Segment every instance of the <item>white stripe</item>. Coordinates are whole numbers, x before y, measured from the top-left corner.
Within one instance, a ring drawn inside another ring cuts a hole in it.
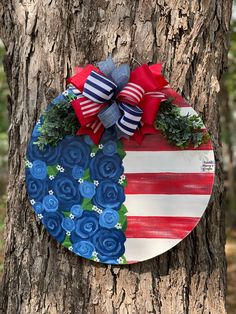
[[[173,195],[151,194],[141,194],[137,195],[133,194],[126,194],[126,199],[124,203],[128,210],[127,216],[152,216],[191,217],[201,217],[205,210],[210,199],[210,195]]]
[[[109,96],[103,93],[99,90],[90,85],[89,85],[86,83],[84,87],[87,88],[87,89],[100,97],[105,99],[106,100],[110,99],[112,95],[112,94]],[[94,99],[94,97],[89,94],[85,92],[83,92],[84,96],[85,94],[89,96],[86,97],[93,99],[92,98]],[[98,101],[97,99],[96,102],[100,102],[100,100]]]
[[[125,97],[129,99],[134,100],[131,98],[135,98],[139,103],[140,99],[135,93],[134,95],[134,93],[127,90],[125,90],[121,92],[119,96],[119,97],[123,96],[121,97]]]
[[[89,94],[88,94],[84,92],[83,91],[83,95],[88,98],[95,102],[103,103],[100,101],[99,101],[95,98]]]
[[[94,134],[95,133],[98,131],[102,124],[100,121],[94,130]]]
[[[88,79],[88,81],[91,81],[97,85],[102,87],[104,89],[109,92],[112,91],[113,88],[106,84],[95,78],[90,76]],[[109,83],[113,83],[112,82],[108,80]],[[104,77],[102,76],[102,78],[106,78]]]
[[[149,259],[165,252],[173,247],[183,239],[166,239],[138,238],[127,238],[125,244],[125,256],[128,262],[129,261],[141,261]]]
[[[145,92],[145,91],[141,86],[131,82],[130,82],[126,85],[131,86],[129,85],[136,87],[134,88],[140,89],[140,90],[142,93],[143,95]]]
[[[81,102],[82,107],[84,104],[92,103],[90,99],[87,100]]]
[[[140,99],[141,99],[143,95],[140,91],[128,85],[124,88],[123,92],[124,91],[128,90],[131,91],[133,91],[136,95],[137,93]]]
[[[133,135],[134,134],[128,131],[123,128],[122,127],[119,123],[119,120],[116,124],[119,128],[119,129],[125,133],[126,134],[130,136],[131,136]]]
[[[116,84],[104,76],[100,74],[95,71],[93,71],[94,74],[100,77],[104,80],[111,84],[115,84],[114,85],[115,88]],[[98,80],[97,80],[97,81],[101,82]],[[93,78],[94,80],[94,77]]]
[[[121,119],[120,122],[121,124],[128,127],[133,130],[135,130],[137,127],[138,122],[136,125],[135,125],[125,121],[126,120]]]
[[[91,113],[98,112],[100,111],[100,108],[96,107],[88,110],[84,110],[83,113],[85,115],[87,115]]]
[[[214,173],[214,154],[212,150],[201,150],[197,151],[191,150],[184,150],[182,151],[128,151],[123,161],[124,163],[124,168],[126,173],[156,173],[165,172],[188,173],[203,173],[204,171],[202,168],[212,163],[213,165],[209,172]]]
[[[101,106],[101,104],[95,103],[92,102],[92,103],[82,107],[82,109],[81,107],[82,111],[92,108],[97,107],[95,108],[100,108]]]
[[[135,116],[127,112],[125,112],[125,117],[129,118],[131,120],[139,122],[141,119],[141,117]]]

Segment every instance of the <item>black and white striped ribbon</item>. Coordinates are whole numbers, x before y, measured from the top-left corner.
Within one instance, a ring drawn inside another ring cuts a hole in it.
[[[103,103],[109,101],[112,97],[117,87],[117,85],[110,80],[105,77],[94,71],[92,71],[88,77],[84,85],[83,95],[93,101],[99,103]]]
[[[123,113],[122,117],[118,120],[116,124],[120,131],[122,131],[125,135],[132,136],[137,128],[142,117],[143,112],[139,107],[135,106],[128,105],[124,103],[120,103],[119,109],[120,107],[120,109]]]

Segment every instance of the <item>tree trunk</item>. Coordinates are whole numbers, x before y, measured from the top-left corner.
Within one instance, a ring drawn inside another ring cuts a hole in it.
[[[4,271],[0,307],[2,313],[12,314],[47,313],[51,314],[104,313],[161,313],[165,314],[192,313],[225,313],[226,266],[224,252],[225,236],[224,231],[224,214],[221,210],[221,204],[223,187],[221,155],[219,141],[219,116],[217,103],[219,88],[219,81],[226,65],[228,45],[228,35],[232,1],[228,0],[191,1],[185,0],[135,0],[131,1],[119,0],[108,1],[104,0],[91,1],[45,0],[26,1],[8,0],[0,5],[1,22],[0,33],[7,50],[5,61],[5,67],[11,92],[9,107],[10,122],[9,137],[9,192],[6,227],[6,245]],[[51,99],[65,87],[65,78],[72,74],[73,66],[94,63],[106,57],[110,51],[118,62],[128,62],[133,57],[142,63],[154,63],[161,60],[164,64],[164,73],[173,88],[180,92],[193,106],[202,117],[213,138],[217,166],[213,196],[206,212],[196,229],[183,241],[169,252],[145,262],[124,266],[107,266],[86,260],[75,255],[56,243],[46,232],[36,219],[27,199],[24,178],[24,159],[27,142],[33,127],[42,110]]]

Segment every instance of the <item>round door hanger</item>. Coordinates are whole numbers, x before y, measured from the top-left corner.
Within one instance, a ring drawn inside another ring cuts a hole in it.
[[[29,142],[26,157],[26,184],[29,200],[37,217],[51,236],[75,254],[94,261],[109,264],[130,264],[146,260],[166,252],[187,236],[198,223],[206,208],[210,198],[214,179],[214,155],[211,142],[203,143],[195,148],[191,144],[186,150],[170,145],[162,132],[157,130],[154,134],[146,134],[141,143],[127,138],[118,138],[115,126],[107,127],[101,135],[98,142],[94,143],[89,134],[67,135],[58,141],[56,145],[45,144],[43,148],[37,144],[42,131],[42,125],[50,111],[50,107],[36,124]],[[181,115],[197,115],[193,108],[184,102],[179,105]]]

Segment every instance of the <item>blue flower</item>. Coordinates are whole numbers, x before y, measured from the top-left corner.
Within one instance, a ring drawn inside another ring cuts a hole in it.
[[[85,198],[91,199],[95,194],[95,185],[93,183],[86,181],[85,181],[79,185],[79,189],[82,196]]]
[[[52,180],[52,189],[59,202],[59,208],[60,210],[69,211],[73,205],[80,204],[81,202],[81,196],[79,190],[79,184],[72,176],[68,175],[65,173],[59,173],[61,174],[57,174],[54,180]]]
[[[37,144],[34,144],[35,140],[35,138],[32,138],[29,143],[27,150],[27,156],[28,160],[32,162],[34,160],[39,159],[47,163],[47,165],[53,165],[57,164],[58,160],[60,156],[60,145],[53,147],[50,145],[45,145],[43,149],[42,150],[40,149],[39,148]]]
[[[70,212],[76,217],[81,217],[83,213],[83,209],[81,205],[73,205],[71,208]]]
[[[102,153],[104,152],[99,152],[95,156],[90,163],[90,175],[93,180],[97,180],[101,181],[105,179],[110,179],[114,181],[118,181],[118,180],[123,173],[124,169],[122,164],[122,160],[118,154],[114,154],[113,156],[107,156]]]
[[[119,210],[122,204],[125,200],[125,196],[123,187],[116,183],[110,180],[103,180],[99,185],[96,191],[96,193],[93,199],[94,204],[96,205],[100,208],[106,209],[107,208],[111,208],[115,210]]]
[[[73,220],[70,218],[63,218],[62,224],[62,228],[66,231],[72,232],[75,228],[75,224]]]
[[[115,229],[100,229],[97,233],[93,235],[92,239],[92,243],[94,244],[95,249],[98,254],[98,258],[103,262],[105,262],[108,260],[113,259],[117,259],[123,255],[125,251],[125,247],[124,244],[126,239],[124,234],[122,231]]]
[[[75,165],[72,170],[72,174],[73,178],[77,180],[83,177],[84,173],[84,169],[81,167],[77,165]]]
[[[99,218],[99,223],[102,227],[109,228],[113,228],[118,223],[119,219],[119,214],[115,210],[107,208],[107,209],[103,211]]]
[[[48,184],[46,179],[44,180],[39,180],[34,178],[31,174],[28,168],[26,171],[26,186],[28,194],[30,199],[34,199],[36,201],[42,201],[43,198],[46,193],[47,193],[48,189]]]
[[[116,142],[115,142],[111,140],[110,140],[104,144],[103,151],[104,155],[109,156],[111,156],[115,154],[117,150],[117,146]]]
[[[77,254],[83,257],[87,258],[91,258],[94,250],[94,246],[91,242],[82,240],[84,241],[80,241],[73,244],[73,251]]]
[[[99,227],[99,214],[95,212],[85,210],[84,212],[83,210],[83,215],[75,220],[75,229],[71,234],[70,238],[72,242],[73,243],[77,242],[81,240],[90,238],[90,237],[98,231]]]
[[[90,158],[90,150],[91,152],[90,146],[86,144],[83,140],[84,139],[77,136],[67,136],[62,140],[60,144],[61,148],[61,153],[60,157],[59,164],[65,167],[73,168],[76,164],[84,169],[87,168]]]
[[[58,208],[59,203],[57,198],[53,195],[46,195],[43,199],[43,206],[46,212],[56,212]]]
[[[51,213],[45,212],[43,215],[42,222],[47,230],[57,241],[61,243],[64,241],[66,233],[65,232],[61,225],[62,221],[64,216],[59,212],[49,212]]]
[[[46,163],[40,160],[35,160],[34,162],[33,160],[32,168],[30,168],[30,171],[33,177],[37,179],[44,180],[46,178],[47,174],[47,167]]]
[[[42,213],[44,209],[43,208],[43,204],[40,202],[36,202],[33,206],[34,210],[36,214],[41,214]]]

